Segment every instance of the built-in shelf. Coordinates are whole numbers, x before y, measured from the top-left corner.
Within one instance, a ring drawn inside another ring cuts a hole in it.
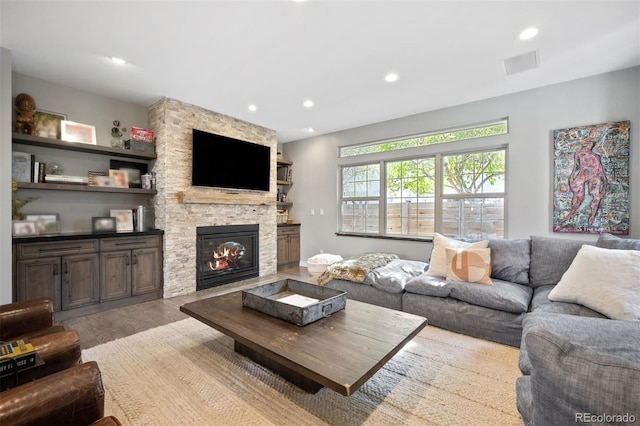
[[[93,186],[77,184],[32,183],[30,182],[17,182],[17,184],[19,189],[41,190],[52,190],[75,191],[92,192],[115,193],[139,194],[154,195],[158,192],[156,190],[137,188],[127,188],[109,187]]]
[[[276,202],[276,205],[279,206],[293,206],[293,202]]]
[[[277,185],[291,185],[292,183],[291,181],[279,180],[277,180]]]
[[[78,143],[18,133],[13,133],[13,143],[35,146],[73,151],[112,156],[117,156],[135,159],[152,160],[157,158],[156,153],[142,151],[128,150],[106,146],[83,143]]]

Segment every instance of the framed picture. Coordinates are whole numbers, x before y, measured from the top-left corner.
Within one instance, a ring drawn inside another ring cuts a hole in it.
[[[61,125],[62,121],[67,119],[67,115],[63,114],[36,109],[34,116],[36,127],[35,136],[44,137],[57,139],[61,139]]]
[[[119,170],[109,169],[109,176],[113,179],[115,187],[124,188],[129,188],[128,173],[123,170]]]
[[[66,141],[92,144],[96,145],[96,133],[95,126],[73,122],[74,121],[62,120],[61,123],[61,138]]]
[[[112,233],[117,231],[116,222],[116,217],[92,217],[92,233]]]
[[[51,213],[49,214],[25,214],[25,220],[35,223],[37,229],[39,234],[54,234],[60,232],[60,226],[59,215],[56,213]]]
[[[88,185],[91,186],[99,186],[97,177],[106,177],[107,173],[106,172],[98,171],[89,171],[88,174]],[[104,186],[114,186],[112,185],[101,185]]]
[[[12,180],[18,182],[31,182],[32,180],[33,165],[32,154],[28,153],[13,151],[12,154]]]
[[[553,232],[628,235],[630,222],[629,201],[629,183],[630,121],[619,121],[560,129],[553,131],[554,155]]]
[[[127,173],[129,186],[131,188],[142,188],[141,176],[148,172],[148,165],[145,163],[132,162],[128,161],[115,160],[111,159],[110,162],[110,169],[119,170],[125,171]]]
[[[110,216],[115,219],[117,232],[133,232],[133,211],[125,209],[117,210],[110,210]]]
[[[26,220],[17,220],[12,223],[13,236],[22,236],[37,235],[39,234],[37,226],[35,222]]]
[[[109,187],[115,187],[115,182],[113,177],[97,175],[90,177],[89,182],[93,182],[92,186]]]

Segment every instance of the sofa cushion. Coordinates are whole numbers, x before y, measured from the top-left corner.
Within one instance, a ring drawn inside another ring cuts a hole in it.
[[[490,278],[491,272],[491,250],[487,248],[479,249],[458,249],[446,248],[447,260],[447,280],[455,280],[489,285],[493,284]]]
[[[455,239],[446,237],[435,232],[433,242],[433,249],[431,255],[427,272],[429,275],[442,277],[446,277],[447,273],[447,261],[446,248],[487,248],[488,244],[488,240],[479,241],[474,243],[462,241]]]
[[[388,264],[374,269],[368,273],[364,280],[363,284],[371,285],[381,290],[393,293],[399,293],[403,291],[407,281],[412,278],[423,273],[427,265],[426,262],[397,259],[392,261]]]
[[[531,256],[529,276],[531,288],[546,285],[557,284],[560,280],[565,271],[569,268],[575,256],[585,242],[581,241],[557,238],[531,236]]]
[[[597,247],[612,249],[635,250],[640,250],[640,239],[623,239],[613,235],[609,234],[601,234],[598,239],[596,243]]]
[[[529,275],[531,248],[531,240],[527,239],[493,239],[489,241],[488,247],[491,249],[491,264],[492,270],[491,277],[519,284],[529,284]]]
[[[623,357],[629,357],[638,356],[638,342],[624,337],[627,335],[632,336],[639,328],[636,322],[618,321],[602,318],[581,317],[572,315],[539,313],[528,313],[523,320],[523,342],[519,356],[519,367],[523,374],[530,374],[531,367],[526,344],[524,344],[524,337],[532,330],[547,330],[571,342],[588,347],[597,347],[605,345],[613,351]]]
[[[531,361],[531,378],[532,420],[535,425],[554,425],[594,422],[578,416],[621,416],[614,419],[604,419],[596,423],[629,423],[622,416],[634,416],[634,421],[640,417],[640,351],[636,351],[631,357],[621,356],[606,345],[587,347],[573,343],[547,330],[536,329],[528,332],[524,339]],[[636,333],[619,337],[640,341],[640,328],[636,328]]]
[[[531,303],[530,311],[538,313],[552,313],[572,315],[596,318],[606,318],[606,316],[582,305],[573,303],[551,301],[548,296],[549,294],[555,286],[553,285],[548,285],[535,288],[533,293],[533,297]]]
[[[491,286],[458,281],[448,281],[439,277],[432,277],[425,273],[409,280],[404,288],[407,292],[442,298],[450,297],[470,304],[512,313],[522,313],[527,311],[532,293],[532,288],[500,280],[494,280]]]
[[[549,299],[553,301],[576,303],[586,306],[613,319],[633,321],[640,321],[640,251],[632,250],[614,250],[584,245],[577,254],[573,262],[560,281],[549,294]]]

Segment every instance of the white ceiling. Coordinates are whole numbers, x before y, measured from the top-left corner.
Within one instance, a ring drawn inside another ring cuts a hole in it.
[[[277,130],[280,143],[326,133],[634,66],[640,64],[640,1],[546,1],[426,1],[290,1],[53,1],[1,0],[1,46],[11,50],[15,72],[146,106],[165,96]],[[506,76],[501,60],[536,50],[540,68]],[[529,26],[539,27],[539,35],[530,41],[519,41],[518,33]],[[391,71],[399,73],[399,81],[389,85],[383,77]],[[120,56],[129,62],[121,67],[109,62],[108,56]],[[316,105],[308,110],[301,105],[304,99],[312,99]],[[256,104],[257,111],[249,112],[248,104]]]

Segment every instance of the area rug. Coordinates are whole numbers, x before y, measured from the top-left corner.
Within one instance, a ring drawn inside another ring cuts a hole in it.
[[[106,391],[105,414],[115,416],[125,425],[440,425],[521,425],[522,421],[516,409],[515,380],[520,374],[517,367],[518,349],[465,336],[428,326],[355,393],[348,398],[324,387],[317,394],[308,394],[266,369],[234,352],[232,339],[194,319],[188,318],[82,351],[84,361],[94,360],[98,362]]]

